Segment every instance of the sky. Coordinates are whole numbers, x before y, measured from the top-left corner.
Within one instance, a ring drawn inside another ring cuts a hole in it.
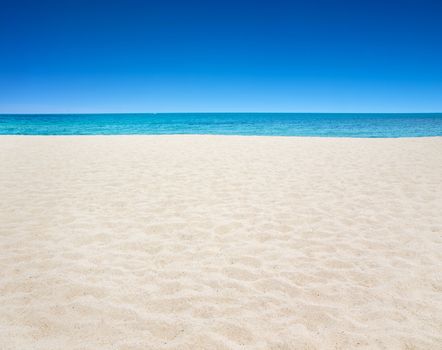
[[[253,0],[184,0],[117,0],[38,0],[32,1],[0,0],[0,113],[80,113],[131,112],[442,112],[442,0],[303,0]]]

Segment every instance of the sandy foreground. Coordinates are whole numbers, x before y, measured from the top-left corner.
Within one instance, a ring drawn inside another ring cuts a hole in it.
[[[90,136],[58,137],[0,136],[0,349],[333,349],[442,349],[442,138],[390,139],[349,139],[206,136]]]

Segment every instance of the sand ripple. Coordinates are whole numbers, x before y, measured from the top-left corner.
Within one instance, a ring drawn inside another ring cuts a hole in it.
[[[98,137],[0,137],[0,349],[11,349],[352,349],[357,348],[442,349],[442,138],[398,139],[319,139],[266,137],[156,136]]]

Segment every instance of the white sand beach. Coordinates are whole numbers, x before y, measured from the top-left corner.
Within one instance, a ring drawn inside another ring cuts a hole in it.
[[[92,349],[442,349],[442,137],[428,138],[377,139],[205,136],[2,136],[0,140],[0,349]]]

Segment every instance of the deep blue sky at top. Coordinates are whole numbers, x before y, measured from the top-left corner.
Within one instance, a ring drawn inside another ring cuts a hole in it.
[[[38,0],[32,1],[0,0],[0,113],[79,112],[247,111],[390,112],[412,111],[419,112],[442,112],[442,0],[307,0],[299,1],[267,0],[174,1],[124,0]]]

